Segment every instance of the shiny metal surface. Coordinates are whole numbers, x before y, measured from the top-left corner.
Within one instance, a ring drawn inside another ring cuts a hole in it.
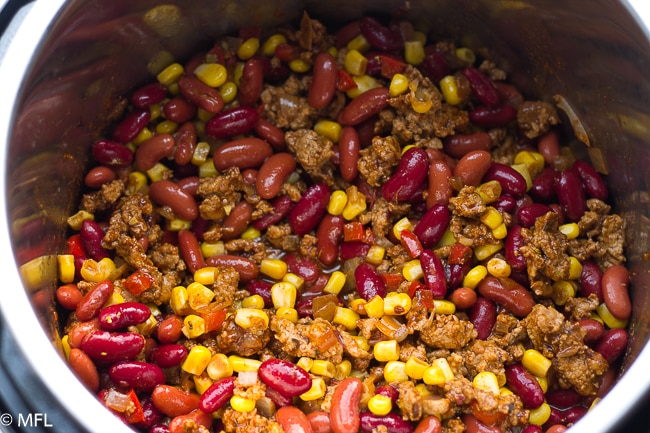
[[[209,46],[217,36],[246,24],[274,25],[300,17],[304,10],[327,23],[340,23],[367,13],[398,13],[429,32],[432,38],[449,38],[476,49],[488,47],[513,80],[529,97],[563,96],[580,116],[590,145],[576,142],[574,148],[607,174],[618,211],[625,215],[629,235],[628,254],[633,275],[634,318],[631,330],[631,342],[620,382],[596,409],[571,429],[573,433],[614,431],[617,424],[650,388],[650,347],[646,347],[650,333],[649,214],[648,185],[650,181],[650,45],[647,25],[650,21],[646,1],[574,0],[567,2],[536,0],[330,1],[229,1],[205,0],[156,2],[149,0],[110,1],[90,0],[38,0],[23,10],[8,40],[0,42],[0,82],[4,84],[0,101],[0,145],[5,157],[0,172],[2,258],[20,265],[34,255],[58,253],[62,246],[66,218],[76,206],[90,142],[118,116],[119,97],[175,60],[182,61],[199,48]],[[69,428],[92,431],[126,429],[75,380],[55,349],[56,324],[49,308],[32,307],[30,290],[23,290],[18,272],[12,268],[0,286],[1,325],[14,337],[29,369],[36,373],[35,385],[24,392],[32,399],[51,394],[79,423]]]

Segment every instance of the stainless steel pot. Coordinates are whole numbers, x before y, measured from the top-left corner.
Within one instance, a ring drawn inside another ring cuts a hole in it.
[[[633,275],[633,315],[631,339],[620,381],[595,409],[571,429],[573,433],[613,432],[650,391],[650,295],[648,170],[650,166],[650,12],[644,0],[629,1],[619,0],[443,0],[305,1],[205,0],[156,2],[151,0],[38,0],[23,7],[10,0],[4,7],[13,11],[0,43],[0,144],[5,160],[0,166],[1,221],[0,241],[4,272],[0,290],[0,364],[7,384],[1,393],[17,404],[0,417],[0,430],[26,426],[63,431],[118,431],[127,429],[87,392],[70,372],[56,349],[55,318],[47,302],[51,292],[33,293],[28,279],[22,280],[17,267],[35,255],[53,256],[44,262],[42,278],[55,278],[55,254],[61,250],[66,218],[76,206],[90,142],[95,134],[110,123],[117,98],[153,75],[173,59],[182,59],[222,34],[246,24],[274,25],[299,17],[303,10],[328,23],[342,22],[366,13],[399,13],[436,37],[447,36],[472,48],[490,47],[515,83],[529,95],[549,99],[561,94],[579,117],[590,146],[578,142],[575,149],[591,159],[608,177],[618,210],[625,215],[629,233],[628,254]],[[565,118],[566,127],[579,127]]]

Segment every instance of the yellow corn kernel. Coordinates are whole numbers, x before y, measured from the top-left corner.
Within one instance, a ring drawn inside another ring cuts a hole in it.
[[[346,205],[348,200],[346,192],[342,190],[337,190],[332,192],[328,205],[328,213],[332,215],[341,215]]]
[[[545,402],[537,408],[530,410],[529,418],[528,422],[533,425],[542,426],[547,422],[550,417],[551,413],[551,409],[549,405]]]
[[[66,359],[67,360],[69,359],[70,351],[71,351],[71,347],[69,343],[69,337],[66,333],[61,339],[61,348]]]
[[[574,239],[578,237],[580,233],[579,227],[577,223],[571,222],[573,223],[567,223],[559,226],[559,231],[564,234],[567,238],[568,239]]]
[[[511,273],[511,266],[507,262],[507,261],[502,258],[498,257],[494,257],[489,259],[486,265],[486,268],[489,274],[496,277],[509,277]]]
[[[152,168],[146,171],[147,174],[149,178],[152,182],[155,181],[163,179],[164,175],[170,171],[168,167],[161,163],[156,163]]]
[[[297,310],[295,308],[285,307],[281,307],[276,310],[275,315],[282,318],[286,319],[294,323],[297,323],[299,318]]]
[[[351,76],[357,87],[352,88],[345,93],[349,98],[354,99],[360,95],[371,89],[376,88],[382,86],[382,83],[375,78],[369,75],[363,75],[359,76]]]
[[[68,226],[75,231],[80,231],[82,224],[85,220],[94,220],[94,215],[84,210],[81,210],[69,217],[68,216],[67,222]]]
[[[187,230],[191,229],[191,221],[179,219],[180,218],[174,218],[174,219],[166,221],[166,227],[169,231],[176,232],[180,231],[181,230]]]
[[[349,360],[345,359],[340,363],[336,365],[336,372],[334,378],[337,380],[342,380],[349,376],[351,372],[352,368],[351,362]]]
[[[237,325],[244,329],[251,329],[260,330],[267,329],[269,324],[269,318],[267,313],[261,309],[253,308],[240,308],[235,311],[235,316],[234,320]]]
[[[332,294],[337,294],[341,291],[344,286],[346,282],[346,276],[343,272],[339,271],[335,271],[331,273],[329,278],[323,290],[324,292]]]
[[[384,300],[380,295],[376,295],[368,301],[364,306],[364,309],[368,317],[379,319],[384,315]]]
[[[512,395],[514,394],[511,390],[504,386],[501,386],[499,390],[499,395]]]
[[[535,176],[541,172],[544,167],[545,163],[544,157],[541,153],[533,151],[524,150],[517,153],[514,158],[513,162],[516,164],[524,164],[526,165],[531,176]]]
[[[439,366],[443,373],[446,379],[446,381],[449,381],[454,380],[454,374],[449,365],[446,358],[436,358],[432,363],[432,365],[436,365]]]
[[[301,356],[296,362],[296,366],[297,366],[301,368],[308,372],[309,372],[313,364],[314,360],[311,358],[305,356]]]
[[[218,268],[210,266],[206,266],[202,268],[195,271],[193,275],[194,282],[204,285],[204,286],[214,284],[215,280],[215,277],[218,272]]]
[[[260,46],[260,42],[258,38],[252,37],[242,42],[237,51],[237,55],[239,59],[243,60],[247,60],[253,57],[257,52]]]
[[[210,158],[203,163],[199,165],[199,173],[198,173],[200,178],[207,178],[212,177],[218,175],[218,171],[216,169],[214,165],[214,162],[212,158]]]
[[[200,245],[201,253],[204,258],[210,257],[221,254],[225,254],[225,245],[223,241],[218,241],[213,243],[209,242],[202,242]]]
[[[257,239],[261,236],[261,232],[253,226],[249,226],[244,230],[240,236],[241,239],[248,240],[253,240]]]
[[[125,302],[124,297],[120,294],[118,292],[114,291],[111,295],[107,301],[103,306],[104,308],[108,306],[113,305],[120,304]]]
[[[146,321],[135,326],[139,333],[144,336],[150,336],[157,327],[159,322],[156,316],[160,316],[160,311],[156,305],[152,304],[148,307],[152,310],[152,313]]]
[[[422,379],[425,384],[430,385],[444,385],[446,382],[446,378],[444,373],[441,368],[437,365],[431,365],[424,370]]]
[[[492,234],[494,238],[499,240],[504,239],[507,237],[508,232],[505,223],[502,223],[494,229],[492,230]]]
[[[352,330],[356,328],[356,323],[360,318],[359,314],[348,308],[337,306],[335,314],[331,322],[343,326],[348,330]]]
[[[482,265],[477,265],[469,271],[464,278],[463,283],[463,287],[474,289],[478,284],[481,281],[487,276],[488,272],[486,266]]]
[[[296,289],[300,290],[304,284],[304,279],[295,273],[288,272],[283,276],[282,281],[285,282],[292,284]]]
[[[448,228],[447,228],[443,234],[442,238],[441,239],[436,247],[438,248],[446,246],[452,245],[457,242],[452,231]]]
[[[233,69],[232,76],[233,80],[237,87],[239,87],[241,83],[241,78],[243,74],[243,70],[245,65],[245,63],[240,61],[235,64],[235,66]]]
[[[156,120],[157,119],[161,116],[162,112],[162,106],[159,104],[153,104],[149,106],[150,117],[150,121]]]
[[[276,280],[281,280],[287,272],[287,264],[283,261],[279,259],[275,259],[265,258],[260,263],[260,272],[265,275]]]
[[[391,412],[392,408],[392,402],[391,398],[385,395],[379,394],[375,394],[369,399],[367,403],[369,411],[374,414],[381,416],[386,415]]]
[[[226,82],[228,73],[224,65],[216,63],[203,63],[196,67],[194,73],[198,79],[207,85],[211,87],[216,88],[222,85]]]
[[[501,241],[495,244],[489,244],[477,246],[474,249],[474,254],[477,260],[481,261],[485,260],[494,254],[500,251],[503,247],[503,243]]]
[[[408,89],[409,82],[407,77],[402,74],[396,73],[391,79],[389,87],[389,94],[391,97],[395,97],[405,93]]]
[[[410,92],[410,100],[411,108],[416,112],[421,114],[426,113],[430,110],[433,105],[433,102],[429,94],[422,90],[416,90]]]
[[[240,373],[241,372],[245,372],[258,371],[260,366],[262,362],[258,360],[254,359],[241,357],[236,355],[231,355],[228,357],[228,361],[234,372]]]
[[[385,341],[380,341],[375,344],[373,350],[373,354],[375,359],[380,362],[394,361],[399,359],[399,343],[395,340],[387,340]]]
[[[229,361],[228,356],[222,353],[215,353],[211,358],[206,368],[206,372],[211,379],[215,381],[232,376],[234,371]]]
[[[386,295],[384,299],[384,314],[393,315],[404,315],[410,311],[412,305],[412,301],[410,296],[406,293],[391,292]]]
[[[405,51],[404,53],[406,62],[411,65],[419,65],[424,60],[425,54],[424,47],[422,42],[418,40],[414,40],[410,41],[405,41]]]
[[[264,300],[260,295],[256,294],[247,297],[242,300],[241,305],[242,308],[246,308],[263,309],[265,304],[264,305]]]
[[[142,191],[147,184],[147,176],[143,173],[138,171],[134,171],[129,174],[126,189],[126,194],[129,195]]]
[[[570,260],[569,279],[571,280],[575,280],[579,279],[582,273],[582,265],[578,259],[576,257],[570,256]]]
[[[188,338],[197,338],[205,333],[205,321],[201,316],[190,314],[184,317],[184,324],[182,330],[183,334]]]
[[[404,217],[396,222],[393,227],[393,234],[399,241],[401,238],[401,232],[404,230],[413,230],[414,226],[411,222],[407,217]]]
[[[557,281],[553,283],[551,297],[556,305],[564,305],[570,298],[574,298],[576,293],[577,286],[574,281]]]
[[[342,126],[337,122],[329,120],[323,119],[318,121],[317,121],[313,128],[315,132],[325,137],[331,141],[335,143],[339,141],[340,135],[342,130]]]
[[[628,320],[619,319],[612,315],[604,302],[597,307],[596,311],[598,315],[603,322],[608,328],[615,329],[622,329],[626,328],[628,324]]]
[[[199,395],[202,395],[214,382],[212,379],[204,375],[200,375],[202,376],[195,376],[193,377],[194,387],[196,391]]]
[[[513,164],[511,167],[521,174],[524,179],[525,179],[527,187],[526,186],[526,191],[530,190],[532,186],[533,182],[532,177],[526,164]]]
[[[415,259],[405,263],[402,269],[402,273],[404,277],[407,281],[415,281],[422,278],[424,276],[420,260],[419,259]]]
[[[167,67],[157,74],[157,80],[166,87],[177,81],[181,77],[184,72],[184,69],[182,65],[178,63],[173,63]]]
[[[363,53],[368,51],[371,47],[370,43],[367,40],[362,34],[360,34],[348,42],[346,46],[348,50],[356,50]]]
[[[229,104],[231,102],[236,98],[238,91],[237,85],[232,81],[227,81],[219,87],[219,92],[225,104]]]
[[[178,83],[179,82],[173,82],[167,86],[167,92],[171,95],[177,95],[180,93],[180,89]]]
[[[465,62],[469,64],[473,64],[475,62],[476,58],[475,54],[474,53],[471,49],[464,47],[460,47],[455,50],[455,56],[464,62]]]
[[[353,339],[360,348],[366,351],[370,351],[370,345],[366,337],[357,335],[358,336],[352,336]]]
[[[149,128],[145,127],[136,135],[136,137],[132,140],[134,145],[136,145],[136,146],[153,137],[153,133]]]
[[[310,401],[317,400],[323,397],[327,389],[327,386],[324,379],[320,377],[312,377],[312,384],[309,390],[299,396],[301,400],[306,401]]]
[[[368,59],[356,49],[346,51],[348,52],[345,54],[344,63],[344,68],[350,75],[360,76],[365,74],[367,65],[368,63]]]
[[[364,194],[359,191],[357,187],[353,185],[347,188],[346,192],[348,200],[341,215],[347,220],[350,221],[354,219],[359,215],[365,211],[367,206],[366,202],[366,198]]]
[[[204,372],[211,360],[212,354],[207,347],[200,345],[196,345],[191,348],[186,358],[181,365],[182,370],[195,375],[200,375]]]
[[[534,376],[535,379],[538,383],[544,394],[545,393],[546,393],[548,389],[548,380],[546,377],[542,377]]]
[[[284,308],[294,308],[297,295],[297,291],[296,287],[292,284],[284,281],[273,284],[271,288],[271,296],[273,304],[275,309]]]
[[[365,305],[367,302],[365,299],[361,298],[357,298],[348,302],[348,307],[360,315],[366,315],[365,310]]]
[[[457,105],[461,103],[462,99],[459,94],[456,80],[453,75],[449,75],[442,78],[439,83],[442,95],[446,103],[450,105]]]
[[[290,60],[288,65],[291,71],[295,72],[296,73],[304,73],[308,72],[311,68],[311,64],[300,58],[295,58],[297,59]]]
[[[75,271],[74,256],[70,254],[62,254],[57,256],[58,273],[59,279],[62,283],[70,283],[74,281],[75,275]]]
[[[164,120],[162,121],[156,125],[155,130],[157,134],[172,134],[177,131],[179,125],[175,122],[170,120]]]
[[[420,380],[423,378],[425,370],[429,367],[429,363],[414,356],[412,356],[405,362],[405,370],[407,374],[411,379],[416,380]]]
[[[115,263],[109,258],[103,258],[98,262],[92,259],[85,259],[81,267],[80,272],[82,278],[87,281],[98,283],[107,279],[116,269]]]
[[[400,382],[404,382],[409,380],[409,377],[406,372],[406,363],[401,361],[395,360],[390,360],[385,364],[384,369],[384,378],[387,383]]]
[[[502,190],[501,184],[497,180],[492,180],[482,184],[477,187],[476,191],[481,198],[484,204],[488,204],[493,202],[497,200],[501,196]]]
[[[205,142],[198,142],[193,153],[191,161],[193,165],[199,166],[204,163],[207,159],[210,151],[210,147],[209,143]]]
[[[214,117],[214,113],[211,113],[199,107],[198,106],[196,116],[199,121],[199,122],[203,123],[203,124],[207,122],[213,117]]]
[[[215,297],[215,293],[204,285],[195,281],[187,285],[188,302],[189,306],[194,310],[199,310],[207,306]]]
[[[492,372],[488,371],[482,371],[477,374],[473,379],[472,383],[475,388],[490,392],[496,395],[499,395],[500,389],[496,375]]]
[[[233,395],[229,401],[231,408],[238,412],[249,412],[255,409],[256,405],[256,401],[253,399],[247,398],[237,395]]]
[[[287,43],[286,37],[283,34],[277,33],[268,37],[262,45],[261,49],[261,53],[266,56],[274,56],[276,49],[280,44]]]
[[[365,261],[372,264],[376,266],[382,263],[385,255],[385,248],[379,245],[371,245],[365,258]]]
[[[434,302],[434,310],[435,314],[445,314],[450,315],[456,313],[456,307],[454,303],[448,300],[440,299],[434,299],[433,304]]]
[[[488,206],[485,213],[481,214],[480,221],[491,229],[496,229],[499,225],[503,223],[503,217],[501,213],[495,208],[491,206]]]
[[[433,395],[433,392],[431,391],[426,383],[418,383],[415,387],[416,390],[420,396],[425,397]]]
[[[325,360],[314,360],[310,370],[310,373],[321,376],[329,378],[333,378],[336,372],[336,367],[331,361]]]

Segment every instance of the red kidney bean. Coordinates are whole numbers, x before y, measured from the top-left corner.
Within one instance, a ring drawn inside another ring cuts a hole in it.
[[[331,426],[334,433],[346,433],[359,431],[360,421],[359,406],[363,384],[359,379],[352,377],[348,377],[339,382],[334,390],[331,404],[330,413]]]
[[[580,282],[580,296],[587,297],[591,294],[595,294],[598,298],[599,303],[604,302],[602,287],[602,278],[603,274],[598,265],[593,260],[587,260],[582,263],[582,271],[579,282]]]
[[[550,166],[554,163],[556,157],[560,156],[560,147],[559,136],[556,130],[552,130],[538,138],[537,147],[538,151],[544,158],[546,164]]]
[[[510,390],[511,390],[521,398],[522,402],[526,408],[533,409],[539,407],[544,401],[544,393],[540,385],[532,374],[527,371],[521,364],[506,365],[505,370],[506,382]]]
[[[420,259],[423,272],[425,285],[431,292],[434,299],[441,299],[445,297],[447,293],[447,283],[444,268],[441,260],[431,249],[424,249],[420,255]]]
[[[56,298],[58,303],[64,308],[68,310],[74,310],[83,297],[82,293],[79,289],[76,284],[64,284],[66,285],[59,286],[56,291]]]
[[[503,192],[516,197],[525,193],[527,186],[526,182],[523,176],[513,168],[505,164],[493,162],[483,178],[483,181],[490,181],[494,180],[498,181],[501,185]]]
[[[531,424],[531,425],[526,426],[521,432],[522,433],[543,433],[543,431],[541,427],[540,426]]]
[[[386,384],[380,386],[375,389],[375,394],[377,394],[385,396],[390,398],[393,405],[396,405],[399,395],[399,393],[396,388],[390,385],[391,384]]]
[[[148,429],[162,421],[163,415],[155,406],[152,399],[148,396],[146,396],[141,399],[141,405],[143,412],[144,420],[136,424],[138,427]]]
[[[571,408],[570,408],[563,411],[564,420],[566,425],[570,425],[574,424],[582,418],[587,413],[587,409],[582,406],[576,406]]]
[[[97,316],[102,306],[107,302],[114,290],[114,286],[110,280],[105,280],[94,285],[81,299],[77,305],[75,311],[77,318],[82,321],[87,321]]]
[[[294,205],[289,196],[287,195],[276,196],[271,202],[272,207],[273,205],[273,212],[269,214],[264,215],[258,219],[252,222],[253,227],[259,230],[264,230],[285,218],[290,212]]]
[[[493,207],[502,212],[510,213],[514,212],[517,206],[516,199],[512,196],[508,194],[503,194],[493,203]]]
[[[381,296],[383,298],[386,294],[386,287],[384,279],[378,274],[374,266],[368,263],[362,263],[355,269],[354,273],[355,283],[360,296],[367,301],[377,295]]]
[[[518,208],[516,214],[517,220],[521,226],[528,228],[535,226],[535,221],[550,211],[551,211],[550,207],[544,204],[540,203],[533,203],[531,204],[522,206]]]
[[[281,394],[272,388],[268,387],[266,389],[265,396],[272,400],[276,407],[292,406],[293,402],[293,398],[285,396]]]
[[[83,322],[78,322],[74,324],[68,333],[68,341],[71,348],[81,348],[81,343],[86,337],[88,335],[95,331],[99,330],[98,318],[97,320],[96,318],[91,320]]]
[[[338,69],[336,64],[336,60],[330,53],[325,51],[318,54],[315,59],[312,69],[312,81],[308,93],[308,102],[311,107],[318,109],[323,109],[330,103],[334,96],[336,89],[336,85],[338,78]]]
[[[231,211],[230,214],[225,217],[222,223],[222,238],[227,241],[227,240],[236,239],[243,233],[250,223],[254,209],[253,205],[242,199]]]
[[[388,431],[395,433],[414,433],[414,426],[408,421],[402,418],[402,416],[396,413],[390,413],[386,415],[376,415],[369,411],[367,412],[361,412],[359,416],[360,420],[360,432],[367,433],[371,433],[381,426],[385,426]]]
[[[98,316],[100,328],[109,331],[115,331],[139,324],[145,322],[151,315],[151,310],[145,304],[138,302],[122,302],[124,303],[114,304],[101,309]]]
[[[180,166],[183,166],[190,163],[194,154],[197,142],[197,133],[196,128],[193,122],[189,121],[182,124],[174,134],[174,138],[177,146],[173,152],[173,158],[175,163]]]
[[[361,33],[372,46],[383,51],[392,51],[404,49],[404,41],[401,34],[383,25],[381,22],[374,18],[370,17],[364,17],[359,20],[359,28]]]
[[[232,376],[225,378],[216,381],[201,395],[198,406],[200,410],[206,413],[211,413],[218,410],[226,404],[233,395],[236,377]]]
[[[93,159],[102,165],[112,167],[128,167],[133,162],[134,156],[133,152],[128,148],[122,144],[114,141],[104,139],[100,139],[93,143],[92,150],[92,155]]]
[[[307,414],[307,418],[309,421],[313,433],[332,433],[330,422],[329,413],[321,410]]]
[[[229,255],[223,254],[225,255],[217,255],[206,258],[206,265],[211,266],[223,267],[224,266],[232,266],[239,274],[240,278],[240,282],[248,282],[258,277],[259,270],[256,263],[251,259],[241,256]]]
[[[212,413],[206,413],[198,409],[196,409],[187,414],[173,417],[169,423],[169,433],[185,433],[187,425],[195,426],[196,430],[200,431],[198,426],[202,426],[207,432],[212,427],[213,421]],[[147,433],[157,433],[151,431]]]
[[[495,107],[499,105],[501,101],[501,98],[491,79],[474,67],[468,67],[463,70],[463,75],[468,79],[473,94],[480,102],[489,107]]]
[[[545,430],[545,433],[563,433],[568,430],[568,427],[560,424],[555,424],[557,425],[554,425]]]
[[[503,82],[495,81],[493,83],[497,90],[503,102],[504,103],[513,106],[516,110],[524,101],[524,97],[516,87],[512,85]]]
[[[162,344],[153,349],[150,354],[150,361],[162,368],[169,368],[178,366],[184,361],[188,353],[188,349],[182,345],[178,344]]]
[[[556,198],[556,193],[555,186],[556,178],[559,174],[557,170],[550,166],[546,166],[534,179],[529,193],[538,201],[548,203],[554,201]]]
[[[517,317],[524,317],[529,314],[535,304],[535,302],[529,291],[521,285],[510,278],[502,277],[487,276],[478,284],[477,289],[481,295],[501,305]]]
[[[472,123],[478,126],[486,128],[498,128],[506,126],[517,119],[517,111],[513,106],[506,104],[502,104],[494,107],[482,106],[476,107],[469,112],[469,118]]]
[[[105,234],[100,225],[96,221],[87,219],[82,222],[79,233],[80,235],[83,247],[88,256],[94,260],[99,261],[104,258],[110,257],[109,253],[101,244]]]
[[[83,351],[77,348],[72,348],[69,353],[68,362],[72,371],[73,371],[75,375],[87,389],[93,392],[98,392],[100,380],[99,374],[95,365],[90,357]]]
[[[180,77],[177,83],[181,94],[190,102],[209,113],[215,114],[220,112],[224,106],[224,102],[220,93],[217,89],[211,87],[204,83],[199,79],[190,75],[185,75]]]
[[[98,189],[105,184],[111,182],[117,178],[116,172],[109,167],[103,166],[98,166],[89,170],[84,179],[84,183],[88,188]]]
[[[178,245],[180,250],[181,256],[187,265],[189,271],[193,273],[202,268],[205,267],[205,261],[201,251],[201,248],[199,242],[194,234],[189,230],[184,230],[178,231]]]
[[[370,246],[369,244],[359,241],[351,241],[347,242],[342,242],[340,245],[340,251],[339,253],[341,261],[345,262],[346,261],[352,258],[358,257],[359,258],[365,258],[369,252]]]
[[[624,329],[615,328],[613,329],[609,329],[594,346],[594,350],[602,355],[611,366],[624,352],[627,346],[628,340],[628,332]]]
[[[295,364],[288,361],[277,358],[271,358],[262,362],[258,371],[258,375],[261,381],[265,383],[268,387],[272,388],[279,393],[287,397],[295,397],[309,390],[312,384],[312,379],[308,372]]]
[[[478,419],[474,415],[467,413],[462,416],[462,420],[465,425],[465,433],[502,433],[502,430],[497,426],[489,426],[485,424]]]
[[[156,423],[148,430],[148,433],[171,433],[170,428],[168,424]],[[181,417],[175,417],[172,421],[176,420],[177,419],[181,419]],[[176,433],[183,433],[181,432],[173,432]]]
[[[345,25],[341,27],[336,31],[334,35],[335,39],[335,47],[340,48],[346,45],[350,41],[356,37],[361,33],[360,29],[359,20],[354,20]]]
[[[488,151],[492,148],[492,140],[489,134],[485,132],[472,132],[474,133],[458,134],[448,136],[443,139],[443,148],[446,153],[452,157],[459,159],[470,152],[479,150]]]
[[[353,126],[358,125],[371,118],[385,108],[388,104],[389,93],[387,88],[383,87],[378,87],[366,91],[349,102],[338,115],[338,122],[344,126]]]
[[[451,214],[447,206],[443,204],[436,204],[427,210],[420,220],[415,226],[413,231],[420,241],[424,248],[432,248],[436,246],[441,239],[449,224],[451,216]]]
[[[266,119],[260,118],[256,124],[254,128],[255,133],[271,145],[275,151],[279,151],[278,152],[286,150],[286,143],[284,133],[284,131],[273,124],[267,121]]]
[[[342,237],[345,221],[343,217],[329,214],[325,214],[325,215],[319,224],[316,234],[317,242],[317,258],[326,266],[332,265],[338,258],[339,254],[339,247]]]
[[[258,59],[252,58],[245,63],[240,80],[239,95],[239,99],[240,105],[255,105],[261,93],[264,80],[264,75],[262,62]]]
[[[133,140],[138,134],[148,123],[151,117],[150,111],[147,109],[137,109],[126,115],[118,124],[117,124],[112,133],[111,139],[121,143],[127,143]]]
[[[581,401],[581,397],[576,391],[572,389],[568,389],[556,388],[557,389],[548,390],[546,394],[546,400],[549,405],[556,408],[560,409],[564,409],[579,405]]]
[[[164,104],[163,109],[163,113],[166,119],[174,122],[178,124],[181,124],[191,120],[196,115],[197,107],[180,94],[179,96],[174,97]]]
[[[426,203],[427,209],[437,204],[447,205],[450,199],[453,195],[453,189],[450,182],[452,175],[452,171],[448,164],[442,160],[434,160],[430,163],[428,175],[428,181]]]
[[[158,341],[162,344],[169,344],[174,343],[179,340],[182,334],[183,320],[179,317],[175,315],[171,315],[164,318],[158,325],[157,329],[156,334]]]
[[[427,153],[422,148],[409,148],[402,156],[397,169],[393,175],[383,184],[381,191],[384,198],[389,201],[406,201],[418,190],[427,176],[429,168],[429,158]]]
[[[136,390],[148,392],[154,389],[156,386],[165,382],[165,376],[161,368],[156,365],[139,361],[124,361],[115,364],[110,367],[108,371],[108,376],[116,385],[136,389]]]
[[[358,163],[360,148],[361,148],[359,135],[356,129],[351,126],[346,126],[342,128],[339,140],[339,151],[340,155],[339,170],[343,179],[348,182],[352,182],[357,177],[358,171],[357,163]]]
[[[257,295],[261,296],[264,301],[265,308],[271,308],[273,304],[271,294],[271,288],[273,284],[267,281],[261,280],[253,280],[248,283],[247,289],[251,295]]]
[[[263,140],[255,137],[248,137],[233,140],[220,146],[215,152],[213,157],[216,170],[223,171],[231,167],[237,167],[241,169],[252,168],[257,168],[269,157],[273,154],[273,150],[269,144]]]
[[[425,49],[425,55],[423,61],[420,66],[424,74],[434,82],[439,83],[441,79],[450,74],[450,69],[448,63],[444,56],[432,46],[427,46]]]
[[[137,108],[143,109],[163,101],[167,94],[165,86],[158,82],[154,82],[146,85],[136,90],[132,95],[130,99],[131,104]]]
[[[296,160],[292,154],[284,152],[280,152],[272,155],[262,164],[258,172],[255,185],[257,193],[264,199],[268,200],[277,196],[281,191],[285,181],[288,177],[296,168]]]
[[[473,307],[476,302],[477,298],[476,292],[474,290],[462,287],[461,287],[454,290],[451,294],[449,300],[453,302],[457,309],[461,310],[465,310]]]
[[[258,173],[258,170],[250,168],[251,169],[246,169],[241,172],[243,180],[247,183],[252,186],[255,186],[256,181]]]
[[[211,136],[219,139],[223,139],[237,135],[247,133],[252,130],[258,121],[260,116],[258,111],[254,108],[250,106],[238,106],[222,111],[208,120],[205,126],[205,132]]]
[[[558,202],[567,218],[571,221],[578,221],[587,209],[587,205],[586,196],[579,177],[572,170],[564,170],[557,176],[556,186],[556,190]]]
[[[165,384],[160,384],[155,387],[151,394],[151,397],[156,408],[169,417],[174,417],[188,414],[198,408],[200,396],[196,394],[188,392],[174,386]]]
[[[198,187],[201,179],[197,176],[188,176],[178,180],[177,185],[184,191],[191,196],[196,197],[197,195]],[[200,216],[194,221],[196,222],[201,220]]]
[[[171,156],[176,146],[175,138],[169,134],[164,133],[162,134],[157,134],[140,144],[135,153],[135,164],[139,171],[146,171],[154,167],[154,165],[162,159]]]
[[[436,416],[432,415],[429,415],[420,420],[414,432],[415,433],[442,433],[442,427],[440,419]]]
[[[330,188],[324,183],[317,183],[307,188],[300,199],[291,210],[288,216],[289,223],[294,234],[301,236],[306,234],[316,227],[321,220],[327,209],[330,197]]]
[[[477,331],[477,338],[480,340],[487,340],[491,333],[496,320],[497,313],[495,304],[492,300],[482,297],[478,297],[469,312],[469,318]]]
[[[184,190],[177,184],[168,180],[163,179],[153,182],[150,186],[149,193],[153,201],[163,206],[169,206],[177,217],[184,220],[191,221],[195,220],[199,215],[199,211],[198,206],[194,198]]]
[[[521,271],[526,269],[527,264],[525,258],[520,250],[521,247],[525,245],[525,241],[521,233],[522,227],[519,225],[513,225],[508,232],[504,243],[505,255],[506,260],[513,270]]]
[[[289,272],[297,274],[307,282],[313,282],[320,276],[320,268],[317,262],[309,257],[303,256],[298,253],[289,253],[283,257]]]
[[[93,360],[105,363],[112,363],[129,360],[135,358],[141,351],[144,347],[145,338],[140,334],[127,332],[122,333],[97,330],[87,334],[81,342],[80,348]]]
[[[276,420],[282,427],[283,431],[286,433],[312,433],[313,431],[309,420],[303,411],[294,406],[283,406],[277,410],[276,415],[275,413]]]
[[[600,322],[594,319],[583,319],[578,321],[578,323],[584,332],[585,333],[584,340],[584,344],[590,345],[596,342],[601,338],[605,331],[604,325]]]
[[[490,153],[485,150],[475,150],[467,153],[461,157],[453,171],[453,175],[459,177],[462,181],[464,185],[479,186],[483,177],[486,174],[492,163],[492,158]]]
[[[632,307],[628,291],[628,287],[630,282],[629,272],[625,266],[621,265],[614,265],[605,270],[602,277],[602,292],[604,301],[610,313],[615,317],[622,320],[627,320],[631,314]]]

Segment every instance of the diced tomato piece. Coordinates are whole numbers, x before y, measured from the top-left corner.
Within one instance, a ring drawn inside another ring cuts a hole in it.
[[[426,308],[433,309],[434,307],[434,301],[432,292],[426,288],[423,284],[417,282],[418,286],[414,288],[414,294],[412,297],[416,305],[421,305]],[[411,287],[409,287],[409,294],[411,291]]]
[[[67,253],[72,255],[76,257],[86,257],[86,253],[84,249],[80,234],[74,234],[68,238],[66,243]]]
[[[448,259],[448,263],[451,265],[462,265],[467,263],[472,260],[473,254],[472,249],[469,247],[460,243],[456,243],[451,246],[450,253]]]
[[[381,276],[384,280],[386,287],[387,291],[393,291],[397,290],[397,289],[404,279],[403,275],[400,273],[380,273]]]
[[[125,418],[128,423],[132,424],[142,422],[145,418],[143,409],[139,399],[133,389],[132,389],[127,393],[133,405],[133,410],[128,410],[125,414]]]
[[[364,227],[362,223],[358,221],[352,221],[345,224],[343,231],[344,241],[348,242],[353,241],[365,241],[365,231]]]
[[[336,86],[337,90],[344,92],[357,88],[357,85],[350,74],[343,70],[339,69],[338,72],[338,78]]]
[[[135,297],[149,288],[150,288],[154,281],[154,278],[150,275],[142,270],[139,269],[134,272],[125,279],[124,285],[130,293],[132,293]]]
[[[417,236],[410,230],[406,229],[400,232],[400,242],[407,251],[412,258],[418,258],[422,252],[423,248],[421,243]]]
[[[398,59],[391,56],[385,55],[380,55],[381,59],[381,74],[384,78],[391,79],[395,74],[403,72],[406,66],[406,63]]]
[[[226,310],[222,308],[216,309],[210,309],[209,307],[204,310],[199,311],[199,316],[203,318],[205,323],[205,333],[209,332],[219,330],[221,329],[225,320],[227,314]]]

